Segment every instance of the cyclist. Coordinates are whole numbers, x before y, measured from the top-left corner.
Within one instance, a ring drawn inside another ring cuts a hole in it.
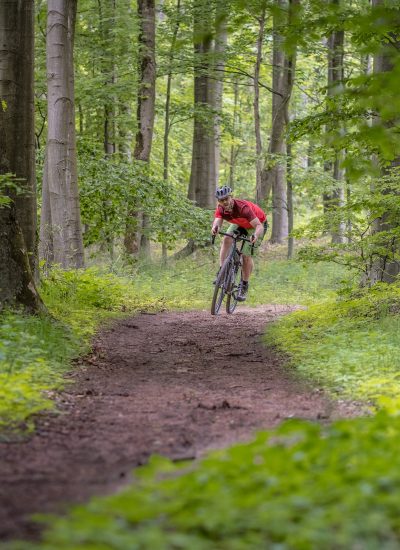
[[[224,220],[230,222],[227,233],[233,233],[235,230],[249,236],[253,244],[257,242],[259,247],[267,229],[266,215],[260,207],[252,202],[233,198],[231,188],[225,185],[216,189],[215,195],[218,202],[211,230],[212,234],[216,235],[221,227]],[[243,250],[242,280],[239,287],[238,296],[238,301],[245,301],[248,291],[249,281],[253,268],[253,260],[251,256],[251,243],[245,242]],[[231,237],[224,236],[220,251],[220,270],[224,261],[228,255],[231,244]]]

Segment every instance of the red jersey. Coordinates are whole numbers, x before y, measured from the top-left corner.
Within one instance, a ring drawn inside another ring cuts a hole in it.
[[[232,211],[225,211],[222,205],[218,205],[215,212],[215,218],[219,218],[227,221],[230,223],[235,224],[246,229],[251,229],[252,227],[250,221],[256,218],[258,218],[262,224],[266,221],[266,216],[263,210],[257,205],[249,201],[237,199],[234,199],[234,205]]]

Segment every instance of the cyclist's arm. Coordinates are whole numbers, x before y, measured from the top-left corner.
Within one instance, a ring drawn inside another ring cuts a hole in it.
[[[221,218],[215,218],[211,229],[212,234],[217,234],[223,223],[223,219]]]
[[[264,226],[263,225],[260,221],[258,217],[257,217],[250,221],[250,223],[254,229],[255,227],[255,232],[252,236],[251,238],[253,242],[256,242],[257,240],[262,234],[264,230]]]

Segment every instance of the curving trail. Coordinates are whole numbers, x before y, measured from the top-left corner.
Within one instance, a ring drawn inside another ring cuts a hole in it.
[[[93,354],[81,361],[71,377],[72,383],[57,398],[60,414],[40,416],[36,434],[27,441],[16,443],[0,443],[0,538],[37,537],[38,527],[28,519],[30,513],[62,511],[67,503],[84,501],[94,494],[105,494],[114,491],[127,481],[133,467],[144,463],[152,453],[162,454],[176,460],[198,457],[207,450],[248,439],[255,430],[271,427],[290,416],[325,421],[341,416],[353,416],[358,413],[356,404],[329,401],[320,390],[308,386],[282,365],[282,358],[260,343],[267,323],[294,308],[279,306],[248,308],[241,306],[234,315],[213,317],[206,311],[163,313],[155,315],[143,314],[117,323],[99,335],[94,343]]]

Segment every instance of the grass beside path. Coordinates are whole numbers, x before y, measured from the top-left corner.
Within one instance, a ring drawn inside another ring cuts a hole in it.
[[[321,304],[312,305],[305,311],[298,311],[282,318],[276,323],[267,328],[266,342],[277,346],[290,356],[292,365],[305,376],[327,389],[336,396],[353,399],[359,399],[377,405],[396,409],[400,407],[400,284],[379,284],[370,289],[359,290],[348,296]]]

